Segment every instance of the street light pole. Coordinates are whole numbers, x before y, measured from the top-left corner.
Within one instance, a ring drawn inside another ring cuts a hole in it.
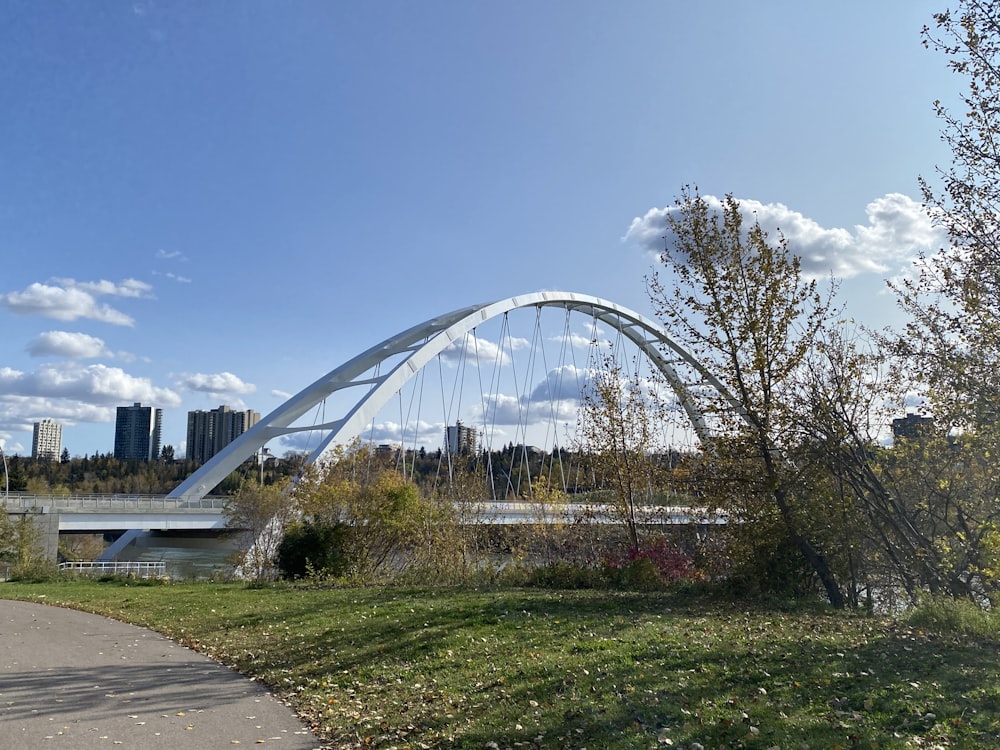
[[[271,455],[269,449],[263,446],[262,445],[257,454],[257,458],[260,469],[260,485],[263,486],[264,476],[264,472],[265,462],[276,459],[275,455]]]
[[[4,502],[5,506],[9,495],[9,475],[6,456],[1,445],[0,446],[0,457],[2,457],[5,478],[4,497]]]

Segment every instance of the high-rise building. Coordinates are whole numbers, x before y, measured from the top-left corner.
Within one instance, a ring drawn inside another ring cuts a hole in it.
[[[477,434],[474,429],[463,425],[461,421],[457,421],[454,426],[447,426],[445,430],[445,446],[448,454],[453,455],[475,453],[477,445]]]
[[[47,418],[33,424],[32,458],[36,459],[55,460],[59,458],[62,450],[61,437],[61,425],[57,424],[51,419]]]
[[[925,417],[917,414],[907,413],[905,417],[901,418],[893,419],[891,427],[893,435],[895,439],[906,438],[915,439],[932,433],[934,428],[934,419],[930,417]]]
[[[228,406],[222,405],[216,409],[208,411],[188,411],[187,442],[187,458],[199,463],[206,462],[228,444],[260,421],[260,414],[254,410],[234,411]]]
[[[144,407],[138,401],[132,406],[117,406],[114,451],[114,458],[121,460],[133,460],[148,461],[159,457],[161,445],[162,409],[150,407]]]

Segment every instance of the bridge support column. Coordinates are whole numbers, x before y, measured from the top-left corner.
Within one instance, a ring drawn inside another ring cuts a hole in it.
[[[122,534],[119,538],[105,549],[97,559],[100,562],[106,562],[115,561],[117,557],[128,545],[134,543],[140,536],[146,536],[150,533],[141,529],[129,529]]]

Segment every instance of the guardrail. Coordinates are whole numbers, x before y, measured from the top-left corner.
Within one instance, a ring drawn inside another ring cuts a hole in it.
[[[180,511],[195,512],[201,511],[218,513],[224,509],[227,498],[219,496],[210,496],[197,500],[182,500],[161,495],[129,494],[79,494],[67,495],[11,493],[5,497],[0,497],[0,505],[6,506],[8,511],[27,511],[44,508],[48,512],[58,512],[62,513]]]
[[[53,495],[12,493],[5,498],[0,495],[0,506],[6,505],[8,511],[40,512],[65,514],[134,513],[157,513],[222,514],[229,498],[222,496],[210,496],[197,500],[186,500],[159,495],[122,494],[106,495]],[[549,503],[472,501],[455,504],[462,515],[471,514],[474,522],[491,524],[556,523],[584,520],[600,523],[617,523],[618,514],[613,503]],[[636,513],[642,523],[712,525],[726,524],[728,519],[725,513],[697,507],[648,505],[637,508]]]
[[[165,577],[166,565],[164,561],[69,561],[58,564],[61,571],[83,574],[133,575],[142,578]]]

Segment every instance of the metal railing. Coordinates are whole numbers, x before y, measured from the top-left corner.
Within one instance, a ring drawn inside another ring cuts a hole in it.
[[[110,512],[166,512],[175,511],[220,513],[224,508],[227,498],[219,496],[210,496],[197,500],[182,500],[161,495],[135,494],[79,494],[65,495],[16,493],[0,499],[0,505],[5,505],[8,511],[21,511],[44,508],[49,512],[73,513]]]
[[[165,576],[166,566],[165,561],[69,561],[58,564],[60,571],[82,574],[132,575],[143,578],[161,577]]]

